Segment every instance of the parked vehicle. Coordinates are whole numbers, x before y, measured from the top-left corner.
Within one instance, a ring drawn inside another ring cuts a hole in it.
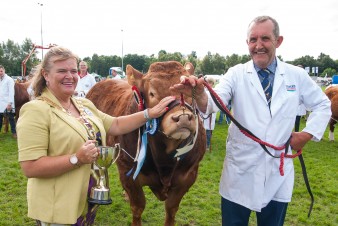
[[[113,76],[112,75],[112,71],[114,70],[122,77],[120,78],[125,78],[125,76],[126,76],[124,71],[123,71],[121,67],[111,67],[109,70],[109,77]]]

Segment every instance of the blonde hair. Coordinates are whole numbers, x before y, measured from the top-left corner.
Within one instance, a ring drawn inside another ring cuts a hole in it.
[[[68,49],[63,47],[58,46],[54,46],[56,47],[53,47],[48,51],[44,57],[42,62],[37,66],[37,72],[36,72],[34,77],[33,84],[34,96],[37,97],[41,95],[43,91],[47,86],[46,81],[43,75],[43,72],[50,72],[50,71],[53,66],[55,62],[62,61],[70,59],[75,59],[77,63],[78,61],[78,56],[73,53]]]

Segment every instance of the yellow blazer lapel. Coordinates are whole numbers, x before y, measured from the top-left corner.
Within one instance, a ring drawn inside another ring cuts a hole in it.
[[[88,108],[88,106],[83,105],[83,103],[81,100],[81,98],[75,97],[73,103],[75,103],[76,109],[77,107],[79,111],[79,105],[78,101],[80,101],[83,106],[84,109],[83,110],[84,112],[90,120],[90,121],[94,123],[95,125],[99,130],[101,135],[101,140],[102,138],[103,145],[105,145],[106,136],[105,129],[102,122],[100,118],[100,116],[97,110],[98,109],[94,109]]]
[[[72,128],[86,141],[88,140],[88,136],[86,128],[82,124],[82,123],[77,120],[73,120],[76,118],[69,116],[65,111],[61,110],[63,109],[60,103],[59,102],[51,92],[47,89],[46,90],[41,96],[43,101],[44,99],[46,103],[49,104],[53,113],[66,123]],[[49,99],[49,101],[46,101],[45,98]],[[50,100],[51,102],[51,103],[49,102]],[[75,101],[72,102],[75,103]]]

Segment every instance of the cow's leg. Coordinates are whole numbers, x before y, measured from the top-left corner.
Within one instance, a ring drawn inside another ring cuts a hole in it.
[[[188,192],[189,188],[193,185],[197,177],[198,167],[198,165],[196,169],[191,171],[180,179],[179,186],[173,186],[174,188],[169,191],[168,197],[166,201],[165,202],[165,207],[166,213],[165,226],[174,226],[175,224],[175,217],[177,212],[179,208],[180,203],[184,195]]]
[[[165,226],[174,226],[175,224],[175,217],[177,212],[179,208],[180,203],[183,197],[188,190],[188,188],[186,187],[179,187],[181,188],[174,189],[170,192],[168,197],[166,201],[165,202],[166,217],[165,218]]]
[[[331,118],[329,124],[330,129],[329,132],[329,139],[330,141],[334,141],[334,130],[336,122],[335,120]]]
[[[9,129],[8,115],[6,114],[0,113],[0,132],[3,124],[4,126],[4,133],[7,133]]]
[[[128,182],[123,184],[123,186],[129,198],[131,208],[133,217],[132,226],[141,226],[142,224],[141,217],[144,210],[146,201],[145,202],[145,197],[144,192],[141,186],[136,182]],[[128,181],[133,180],[132,178],[129,178]]]

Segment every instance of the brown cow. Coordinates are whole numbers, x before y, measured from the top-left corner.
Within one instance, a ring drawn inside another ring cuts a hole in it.
[[[170,86],[179,82],[182,75],[187,75],[194,72],[193,67],[190,63],[184,67],[178,62],[170,61],[172,62],[161,62],[153,63],[150,67],[148,73],[144,75],[128,64],[126,70],[128,79],[128,83],[122,80],[108,80],[97,83],[87,94],[87,98],[93,101],[96,106],[102,111],[114,116],[118,116],[130,114],[139,111],[138,106],[133,96],[132,86],[135,86],[143,96],[146,107],[153,107],[165,96],[173,95],[177,97],[177,103],[170,104],[168,112],[161,117],[159,127],[157,131],[154,135],[148,135],[148,144],[146,150],[146,158],[140,172],[134,181],[133,179],[136,163],[130,156],[136,157],[139,134],[138,130],[122,136],[116,137],[108,137],[107,144],[111,146],[115,143],[120,143],[121,147],[129,154],[123,152],[117,162],[121,183],[128,195],[133,216],[132,225],[141,225],[141,216],[145,206],[145,196],[142,187],[147,185],[159,200],[165,201],[165,208],[166,212],[165,225],[174,225],[175,221],[175,216],[182,198],[189,189],[194,183],[197,177],[199,164],[205,154],[206,140],[205,131],[199,117],[193,109],[191,98],[181,98],[179,93],[172,93],[169,89]],[[178,149],[186,147],[195,139],[193,138],[197,138],[191,150],[185,154],[179,157],[174,157]]]
[[[15,121],[17,121],[19,116],[19,112],[21,108],[25,103],[29,101],[29,95],[27,91],[28,86],[29,88],[30,82],[25,82],[23,83],[16,83],[14,84],[14,88],[15,96],[14,94],[15,116]],[[4,132],[7,133],[9,129],[9,125],[8,117],[10,117],[6,114],[4,114],[4,122],[3,120],[4,128]]]
[[[24,83],[15,83],[14,90],[15,88],[15,97],[14,95],[15,103],[15,110],[16,115],[15,117],[17,122],[18,119],[20,110],[22,106],[30,100],[29,98],[29,94],[28,94],[27,90],[31,82],[29,81],[28,81]]]
[[[330,131],[329,132],[329,139],[330,141],[334,141],[334,129],[336,122],[337,124],[338,116],[338,86],[330,86],[326,88],[325,93],[327,95],[331,102],[331,109],[332,113],[331,118],[329,122]]]

